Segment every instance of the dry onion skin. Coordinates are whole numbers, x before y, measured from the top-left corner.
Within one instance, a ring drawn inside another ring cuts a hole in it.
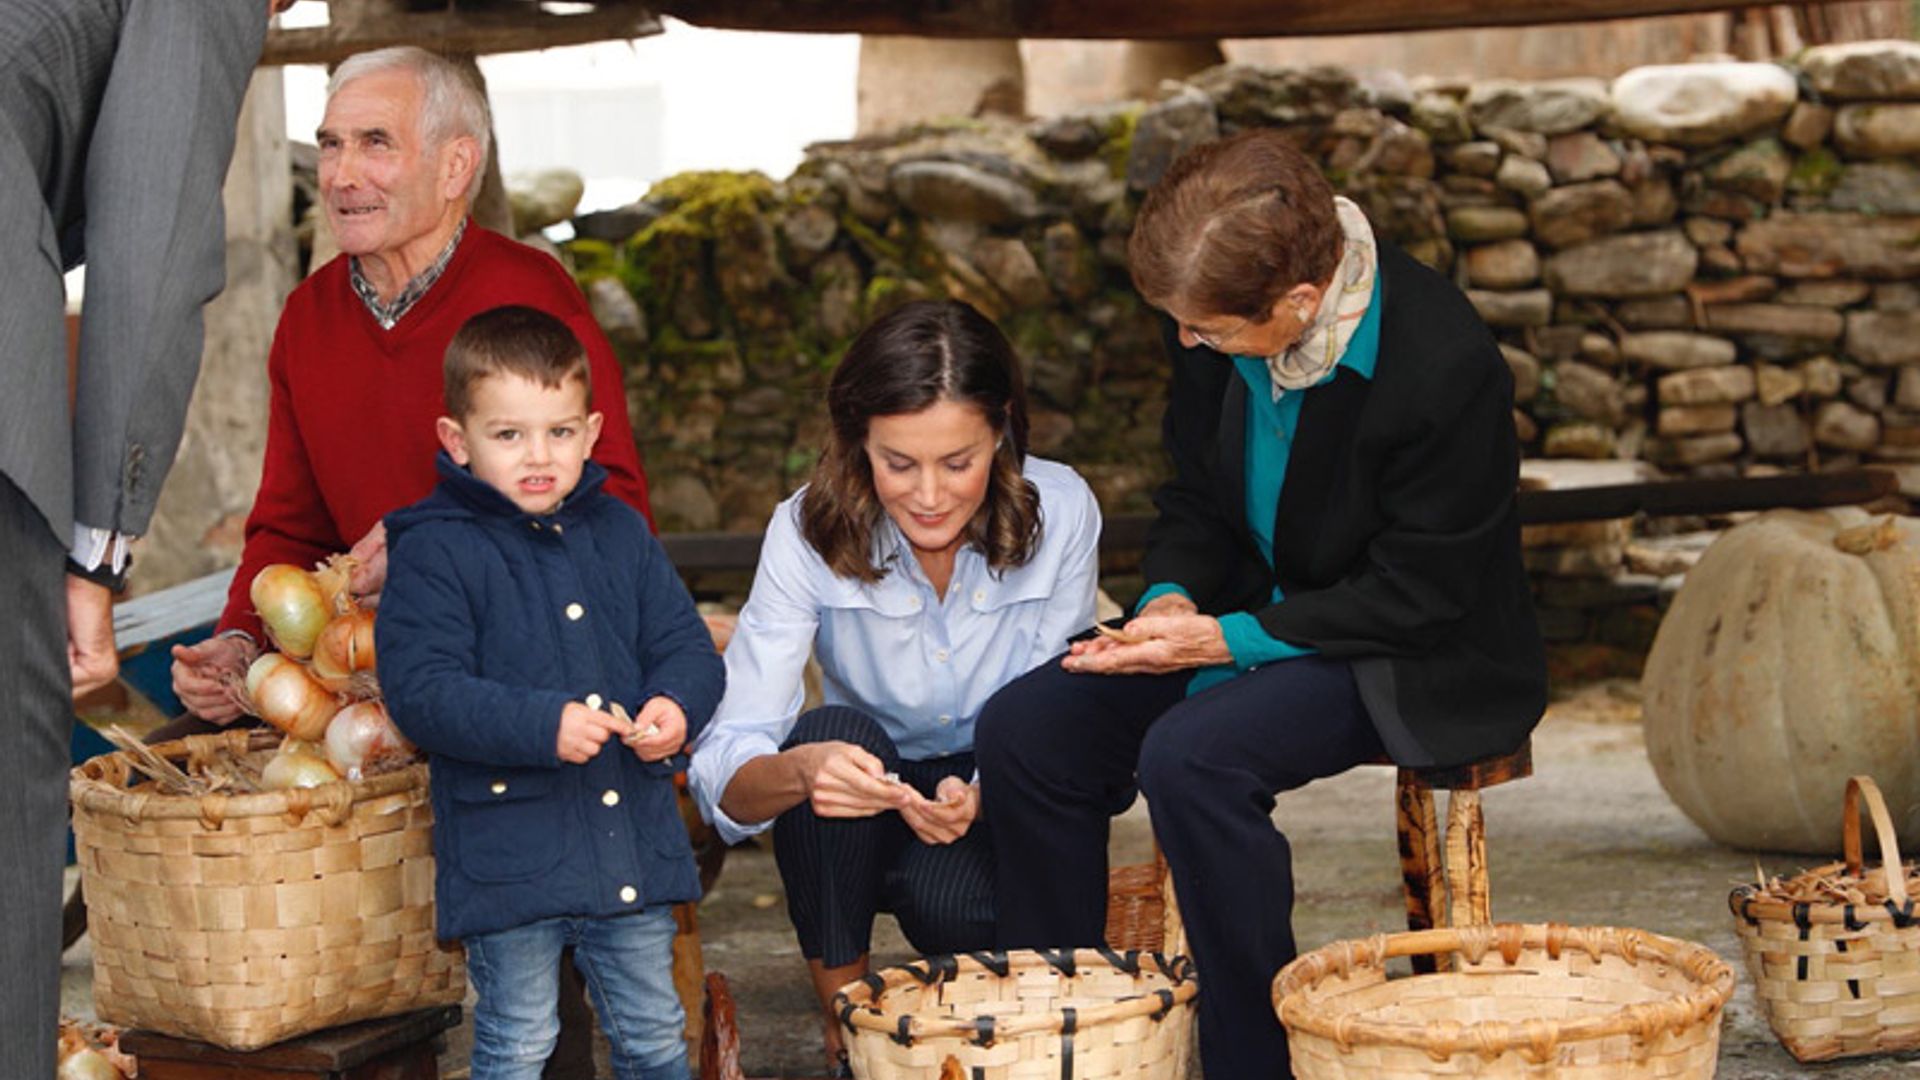
[[[356,609],[330,620],[317,638],[311,657],[311,673],[325,688],[337,693],[349,693],[357,697],[368,697],[377,692],[377,684],[372,683],[375,660],[374,634],[375,612]]]
[[[269,636],[280,651],[290,656],[304,659],[311,655],[316,640],[334,614],[329,597],[312,573],[290,564],[271,564],[257,573],[250,586],[250,598]]]
[[[358,605],[350,590],[352,573],[361,565],[361,560],[347,554],[335,554],[318,564],[312,574],[315,583],[322,593],[330,616],[344,615],[356,609]]]
[[[339,698],[313,678],[301,664],[279,653],[266,653],[259,657],[247,671],[246,684],[249,711],[296,739],[316,741],[324,737],[327,725],[340,708]]]

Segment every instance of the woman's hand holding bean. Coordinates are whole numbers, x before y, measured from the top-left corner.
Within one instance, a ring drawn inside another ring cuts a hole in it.
[[[1124,634],[1137,640],[1130,644],[1109,637],[1076,644],[1062,662],[1066,670],[1081,673],[1106,674],[1161,674],[1231,662],[1232,656],[1217,618],[1191,613],[1140,615],[1125,625]],[[1166,595],[1154,601],[1173,599]]]
[[[937,799],[929,800],[908,788],[913,797],[900,807],[900,815],[921,841],[930,844],[950,844],[964,836],[979,814],[979,789],[977,784],[969,783],[956,776],[950,776],[942,779],[936,789]]]
[[[886,767],[880,759],[865,749],[847,742],[829,741],[802,745],[787,752],[796,755],[812,807],[818,816],[842,818],[866,817],[889,810],[900,809],[910,797],[918,797],[908,786],[886,778]]]

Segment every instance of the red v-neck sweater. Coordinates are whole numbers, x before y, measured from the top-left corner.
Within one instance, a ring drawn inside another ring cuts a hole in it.
[[[262,481],[245,528],[244,550],[218,629],[239,628],[263,640],[248,590],[258,569],[277,562],[309,567],[329,554],[347,550],[388,513],[425,497],[435,484],[436,419],[443,414],[442,367],[447,344],[467,318],[498,305],[521,304],[545,310],[563,319],[588,348],[595,408],[605,415],[594,458],[610,471],[606,490],[650,517],[647,489],[629,419],[621,370],[576,283],[552,257],[470,223],[443,275],[391,330],[382,330],[350,285],[347,257],[336,257],[291,293],[277,326],[269,361],[271,402]]]

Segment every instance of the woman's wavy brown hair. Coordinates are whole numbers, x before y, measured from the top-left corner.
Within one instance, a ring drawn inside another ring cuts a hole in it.
[[[1297,284],[1326,282],[1338,265],[1342,236],[1331,186],[1314,165],[1276,129],[1253,129],[1196,147],[1175,161],[1144,199],[1128,244],[1128,259],[1136,289],[1149,304],[1164,310],[1172,304],[1193,313],[1239,317],[1265,323],[1276,301]]]
[[[995,572],[1022,565],[1032,557],[1041,535],[1038,492],[1021,471],[1028,447],[1028,420],[1023,377],[1011,346],[995,324],[964,302],[927,300],[905,304],[874,321],[854,340],[833,375],[826,395],[831,428],[801,504],[801,531],[836,575],[871,583],[886,576],[876,539],[887,515],[877,496],[865,444],[872,418],[917,413],[943,400],[974,405],[997,436],[985,500],[963,534],[965,543],[979,549]]]

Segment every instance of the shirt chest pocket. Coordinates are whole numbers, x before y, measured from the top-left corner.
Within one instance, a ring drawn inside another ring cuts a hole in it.
[[[477,881],[498,883],[526,881],[553,869],[565,854],[564,810],[560,804],[559,775],[555,770],[500,769],[465,771],[447,778],[451,785],[450,799],[456,819],[452,824],[454,855],[463,874]]]

